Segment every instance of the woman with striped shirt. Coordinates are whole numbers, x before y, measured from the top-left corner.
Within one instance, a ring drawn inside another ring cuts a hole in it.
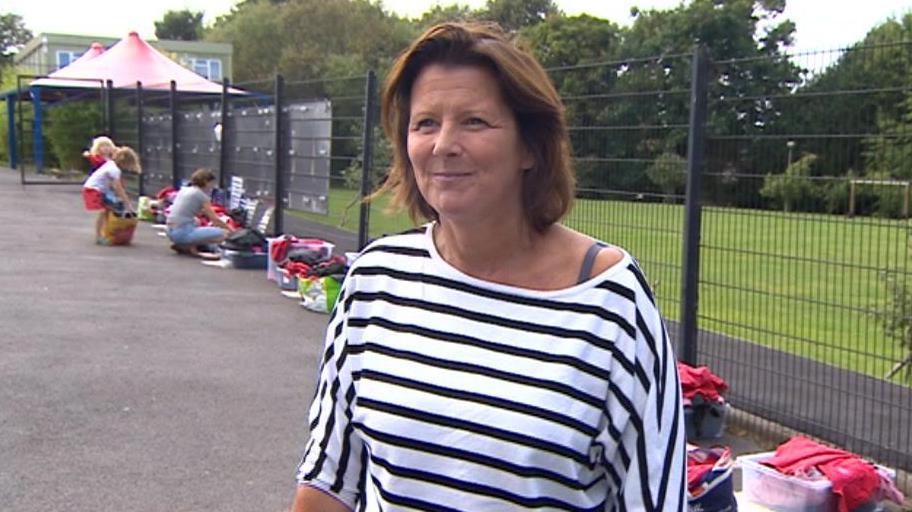
[[[387,79],[382,97],[383,125],[394,147],[394,161],[383,190],[425,226],[371,243],[352,266],[328,326],[318,387],[309,416],[310,437],[297,471],[294,511],[399,510],[498,511],[507,510],[684,510],[685,452],[680,389],[670,344],[654,298],[635,260],[622,249],[594,240],[558,223],[571,206],[575,186],[561,101],[541,65],[493,25],[447,23],[430,28],[398,58]]]

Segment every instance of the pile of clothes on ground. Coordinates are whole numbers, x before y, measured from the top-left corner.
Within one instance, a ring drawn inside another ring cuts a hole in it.
[[[682,362],[677,363],[684,401],[686,436],[688,440],[717,438],[721,436],[723,432],[727,406],[724,395],[728,388],[728,384],[720,377],[704,366],[694,367]]]
[[[212,208],[222,221],[235,229],[217,248],[206,248],[207,253],[216,250],[221,257],[214,261],[202,261],[204,265],[241,269],[265,269],[269,279],[277,282],[286,295],[299,299],[306,309],[325,313],[331,311],[335,304],[344,277],[348,270],[348,258],[333,254],[334,244],[324,240],[283,235],[269,239],[264,233],[272,209],[266,207],[261,219],[256,222],[259,200],[245,196],[238,198],[238,208],[229,209],[225,206],[226,198],[224,191],[215,188],[212,197]],[[139,201],[140,219],[155,222],[162,231],[169,212],[178,191],[177,187],[162,188],[153,198],[143,196]],[[197,219],[198,225],[205,226],[211,224],[207,216],[201,215]]]
[[[686,437],[689,442],[687,446],[687,496],[689,510],[705,512],[733,512],[737,510],[737,503],[734,494],[733,470],[734,466],[730,448],[726,446],[716,446],[704,447],[689,443],[707,439],[716,439],[722,436],[727,405],[723,395],[728,389],[727,382],[704,366],[694,367],[679,361],[677,366],[684,400],[685,430]]]
[[[287,296],[301,300],[302,307],[310,310],[325,313],[332,310],[348,267],[346,258],[332,253],[333,244],[323,240],[310,238],[299,238],[289,235],[283,235],[269,241],[269,262],[267,270],[267,277],[276,281]]]

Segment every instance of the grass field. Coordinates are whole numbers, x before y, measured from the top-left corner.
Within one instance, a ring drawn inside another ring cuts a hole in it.
[[[882,378],[904,354],[896,341],[886,338],[875,314],[888,303],[888,294],[882,280],[884,270],[899,272],[905,279],[910,271],[909,221],[732,209],[712,207],[703,209],[699,320],[700,329],[717,332]],[[598,238],[624,247],[640,260],[659,298],[664,315],[673,321],[679,318],[684,209],[679,205],[579,199],[566,224]],[[357,191],[336,188],[330,192],[330,215],[292,214],[357,232],[358,206],[353,206],[345,216],[344,209],[357,196]],[[371,206],[371,236],[397,232],[412,226],[405,215],[385,215],[385,200]]]

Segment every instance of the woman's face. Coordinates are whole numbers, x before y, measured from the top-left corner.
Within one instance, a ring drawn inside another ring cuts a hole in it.
[[[483,221],[511,219],[522,215],[521,196],[521,182],[523,170],[533,167],[534,159],[521,139],[514,115],[503,99],[495,76],[486,69],[472,66],[449,66],[434,64],[426,67],[419,74],[412,88],[407,143],[408,154],[421,195],[438,213],[442,220],[458,220]]]

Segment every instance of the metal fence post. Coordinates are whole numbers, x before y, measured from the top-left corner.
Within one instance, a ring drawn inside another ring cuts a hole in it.
[[[690,104],[687,174],[685,209],[682,283],[681,320],[679,327],[679,343],[681,360],[695,366],[697,357],[697,321],[701,219],[701,177],[705,147],[705,124],[707,116],[707,93],[709,56],[705,47],[701,46],[694,50],[692,66],[692,80]]]
[[[283,132],[282,128],[283,118],[284,90],[284,80],[282,74],[276,74],[275,79],[274,112],[274,128],[275,140],[274,144],[275,186],[275,203],[273,212],[274,234],[282,234],[284,230],[284,206],[285,196],[284,155]]]
[[[33,136],[33,146],[34,160],[37,173],[42,173],[44,166],[43,126],[41,88],[39,87],[31,87],[30,90],[33,103],[33,124],[32,128]]]
[[[228,78],[224,78],[222,84],[220,119],[220,124],[221,128],[219,138],[220,147],[219,162],[219,188],[225,191],[226,185],[226,173],[228,129],[228,114],[229,110],[228,106],[230,82]]]
[[[113,81],[109,79],[105,81],[104,96],[104,118],[105,132],[111,138],[116,140],[114,132],[113,113]]]
[[[137,81],[135,98],[136,104],[136,114],[137,146],[137,151],[140,157],[141,162],[144,154],[144,148],[143,139],[144,135],[143,130],[143,116],[144,118],[143,93],[141,81]],[[138,180],[138,195],[144,195],[144,173],[140,173]]]
[[[358,250],[362,249],[367,245],[369,237],[369,216],[370,204],[364,201],[371,190],[371,180],[370,176],[373,165],[373,131],[376,88],[376,75],[374,70],[368,70],[365,91],[363,130],[362,167],[361,187],[360,196],[362,201],[360,207],[358,238]]]
[[[14,94],[10,94],[6,96],[7,116],[7,131],[9,164],[12,169],[16,169],[18,165],[17,152],[16,130],[15,119],[15,110],[16,106]]]
[[[24,124],[23,101],[24,91],[22,87],[22,76],[17,74],[17,111],[18,115],[17,122],[17,134],[18,154],[21,159],[25,159],[25,137]],[[23,161],[19,167],[20,173],[20,183],[24,185],[26,180],[25,173],[25,165]]]
[[[180,188],[180,174],[178,168],[178,133],[177,124],[178,122],[176,81],[172,80],[170,83],[169,106],[171,121],[171,146],[172,186],[175,188]]]

